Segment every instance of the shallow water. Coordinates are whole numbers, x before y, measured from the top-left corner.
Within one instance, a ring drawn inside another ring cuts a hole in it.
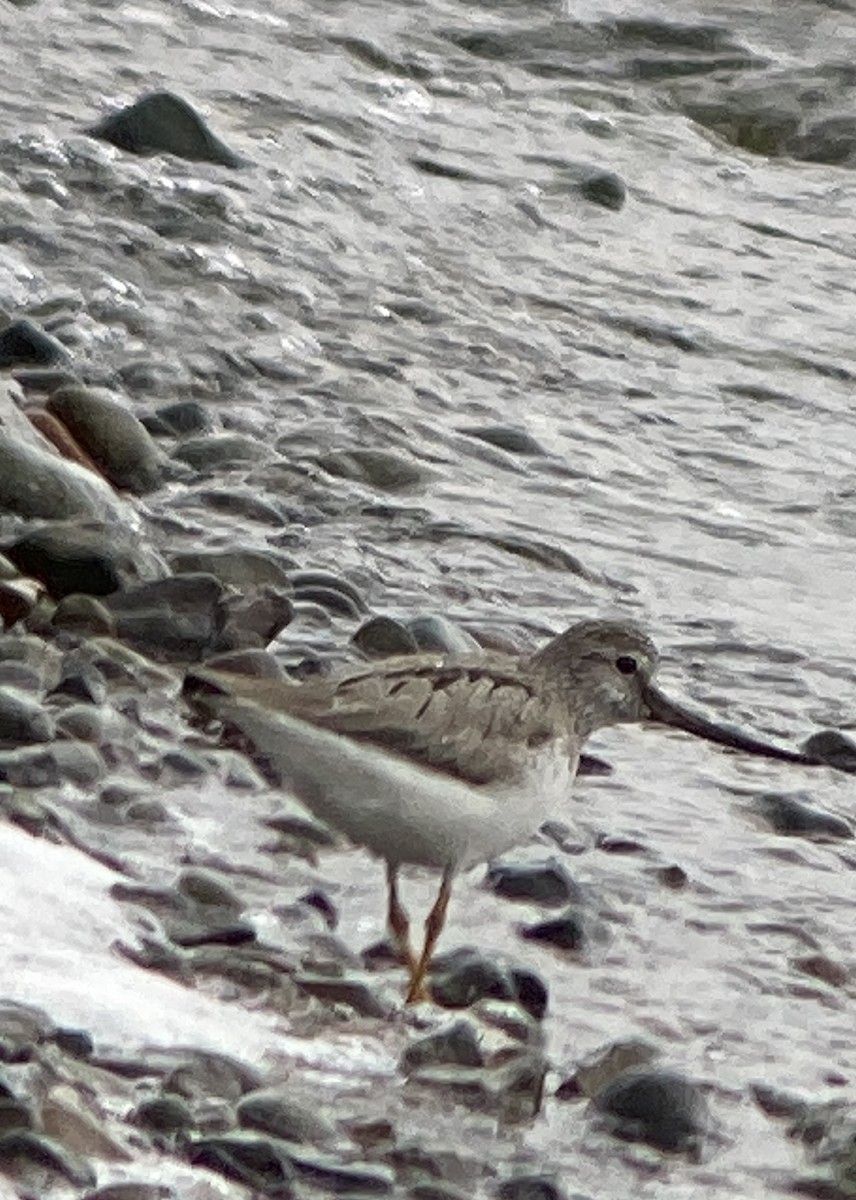
[[[124,385],[140,412],[179,396],[199,397],[231,427],[258,434],[283,459],[153,495],[140,507],[160,545],[281,544],[302,564],[342,569],[363,587],[375,612],[436,612],[527,645],[581,614],[629,614],[645,622],[664,651],[663,686],[715,716],[794,743],[819,727],[853,724],[854,353],[852,331],[856,180],[850,168],[749,155],[684,116],[676,83],[732,71],[731,88],[770,70],[795,78],[847,60],[856,32],[848,6],[715,3],[680,11],[668,4],[346,4],[94,3],[78,8],[48,1],[0,11],[3,63],[0,303],[10,314],[65,296],[75,361],[92,380]],[[522,1153],[556,1166],[568,1186],[608,1195],[735,1196],[777,1186],[797,1154],[745,1098],[750,1079],[823,1093],[826,1073],[856,1074],[852,992],[805,979],[793,965],[809,938],[836,963],[855,962],[853,852],[774,836],[749,810],[752,795],[803,790],[816,806],[853,819],[853,783],[846,777],[742,759],[657,731],[620,730],[596,740],[616,775],[578,783],[567,816],[587,850],[569,865],[606,918],[607,940],[578,965],[514,938],[515,912],[466,881],[457,897],[445,944],[474,940],[509,950],[540,970],[551,985],[550,1054],[562,1067],[609,1039],[641,1032],[660,1041],[670,1062],[712,1084],[725,1142],[706,1163],[655,1170],[586,1136],[577,1109],[552,1103],[529,1129],[483,1139],[498,1162]],[[101,114],[161,86],[185,96],[251,165],[241,172],[161,158],[136,160],[81,135]],[[427,469],[423,488],[386,495],[325,475],[313,462],[320,452],[355,447],[394,449]],[[361,947],[380,932],[381,871],[353,852],[323,858],[319,878],[337,883],[346,939]],[[55,985],[50,959],[34,957],[26,989],[58,1018],[148,1041],[146,1016],[122,1010],[127,1028]],[[282,506],[286,531],[213,512],[196,493],[229,484]],[[176,799],[192,838],[233,848],[238,826],[215,794]],[[629,193],[621,212],[598,207],[573,192],[571,165],[582,161],[618,173]],[[460,431],[491,424],[520,426],[544,448],[541,456],[510,455]],[[340,645],[352,627],[306,624],[286,628],[280,648]],[[199,1021],[199,996],[176,988],[167,1002],[178,1031]],[[595,830],[638,839],[645,853],[620,856],[591,849]],[[72,908],[108,886],[68,871],[61,888]],[[651,869],[677,862],[689,875],[684,892],[660,888]],[[230,1012],[210,998],[211,1037],[230,1049]],[[259,1046],[285,1036],[257,1013]],[[41,901],[19,890],[6,902],[36,912]],[[432,886],[420,877],[413,885],[417,912]],[[134,969],[141,990],[167,986]],[[67,852],[32,842],[34,858]]]

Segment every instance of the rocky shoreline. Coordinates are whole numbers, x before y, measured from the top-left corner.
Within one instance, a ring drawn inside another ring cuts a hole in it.
[[[465,946],[446,952],[434,963],[432,1012],[405,1012],[400,1003],[401,972],[385,942],[358,951],[336,933],[346,895],[320,883],[339,839],[297,803],[271,788],[256,764],[192,722],[180,696],[184,669],[200,660],[259,675],[323,671],[331,658],[479,647],[474,634],[442,618],[374,616],[360,587],[333,572],[303,568],[281,547],[189,546],[184,526],[173,542],[163,515],[154,521],[144,497],[172,487],[180,510],[182,491],[272,524],[284,521],[269,498],[217,490],[217,476],[270,457],[257,437],[214,429],[203,407],[188,401],[138,415],[116,397],[52,376],[56,363],[44,361],[0,390],[0,500],[4,539],[0,561],[0,805],[7,870],[27,879],[34,905],[62,906],[62,879],[91,871],[111,916],[83,919],[90,942],[69,936],[64,970],[92,983],[95,961],[121,963],[118,990],[90,998],[93,1025],[70,1025],[62,1014],[88,1011],[71,977],[57,983],[57,1006],[27,1003],[24,964],[42,944],[8,922],[3,944],[8,989],[0,1006],[0,1181],[0,1195],[101,1200],[326,1195],[446,1200],[485,1194],[508,1200],[579,1200],[555,1164],[517,1151],[517,1133],[563,1105],[601,1144],[632,1145],[637,1169],[657,1172],[661,1161],[704,1161],[717,1153],[716,1086],[660,1064],[657,1045],[619,1040],[578,1065],[552,1062],[543,1024],[549,1005],[548,982],[525,962],[525,943],[540,943],[566,963],[597,945],[604,932],[562,859],[575,852],[568,830],[553,831],[560,850],[491,866],[484,885],[492,895],[525,907],[520,961]],[[793,1135],[813,1146],[815,1196],[856,1196],[851,1108],[825,1107],[806,1136],[806,1102],[791,1100]],[[415,483],[402,459],[368,452],[320,460],[320,470],[381,488]],[[147,1007],[129,1019],[126,1039],[111,1041],[103,1010],[126,1004],[137,976],[158,980]],[[178,990],[212,1004],[192,1045],[193,1016],[172,1045],[168,1009]],[[844,994],[853,991],[849,971],[817,950],[805,958],[805,974]],[[50,360],[50,334],[20,323],[0,338],[6,356],[37,344]],[[27,877],[27,844],[41,838],[56,858],[55,880]],[[842,818],[821,814],[789,832],[847,840],[853,832]],[[687,884],[680,866],[660,863],[658,880],[667,892]],[[449,1119],[467,1129],[466,1150],[443,1139]],[[605,853],[632,855],[641,847],[617,838],[600,844]],[[297,635],[269,649],[292,621]]]

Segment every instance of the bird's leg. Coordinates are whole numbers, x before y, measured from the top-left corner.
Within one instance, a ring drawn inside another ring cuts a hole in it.
[[[425,922],[425,941],[422,953],[411,974],[410,985],[405,1003],[412,1004],[428,998],[425,979],[432,955],[444,926],[451,894],[454,872],[452,868],[447,867],[444,871],[438,896]]]
[[[406,963],[410,976],[414,975],[417,965],[417,959],[410,943],[410,925],[408,916],[400,900],[398,892],[398,865],[387,862],[386,867],[388,891],[388,908],[387,921],[397,950]]]

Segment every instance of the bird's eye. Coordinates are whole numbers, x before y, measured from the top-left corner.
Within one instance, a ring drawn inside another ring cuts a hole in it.
[[[635,674],[638,669],[638,664],[636,659],[631,656],[619,656],[616,660],[616,666],[620,673],[627,676]]]

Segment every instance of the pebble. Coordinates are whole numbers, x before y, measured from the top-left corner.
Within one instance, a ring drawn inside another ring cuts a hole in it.
[[[566,912],[554,917],[523,928],[520,935],[525,939],[547,944],[564,951],[576,951],[582,949],[588,940],[583,915],[578,908],[569,908]]]
[[[52,1139],[29,1130],[15,1130],[0,1136],[0,1165],[7,1168],[22,1167],[26,1173],[27,1166],[47,1169],[64,1178],[77,1187],[93,1187],[96,1181],[95,1172],[87,1162]]]
[[[482,998],[494,998],[517,1001],[525,1011],[538,1020],[544,1016],[547,1006],[547,988],[541,979],[531,971],[503,963],[494,956],[488,956],[471,947],[462,947],[434,959],[431,969],[430,988],[435,1003],[448,1008],[466,1008]]]
[[[74,594],[103,597],[144,580],[158,579],[168,574],[166,567],[158,555],[141,544],[137,535],[114,523],[73,521],[45,525],[24,535],[5,548],[5,554],[22,572],[41,581],[56,601]]]
[[[329,474],[383,491],[393,492],[408,491],[422,487],[433,476],[430,471],[407,459],[391,452],[371,449],[353,449],[346,451],[333,451],[320,455],[316,460],[317,464]]]
[[[370,659],[379,659],[400,655],[417,653],[419,648],[415,637],[408,627],[396,619],[384,616],[369,618],[356,632],[351,639],[353,645]]]
[[[171,1134],[188,1131],[193,1128],[195,1123],[191,1108],[182,1097],[175,1095],[162,1095],[142,1101],[135,1109],[131,1118],[135,1123],[156,1133]]]
[[[353,972],[336,977],[305,971],[294,975],[294,982],[302,991],[319,999],[329,1005],[346,1005],[362,1017],[387,1018],[391,1010],[389,1004],[381,1001],[373,989],[374,977]]]
[[[336,1135],[335,1127],[312,1106],[292,1098],[284,1088],[273,1088],[250,1093],[242,1098],[237,1107],[237,1117],[241,1127],[269,1134],[293,1143],[306,1143],[320,1146],[331,1143]]]
[[[526,901],[548,906],[557,906],[570,903],[578,904],[583,899],[580,890],[563,865],[555,856],[526,863],[514,860],[493,862],[488,868],[485,878],[485,885],[497,895],[508,899]]]
[[[24,317],[0,329],[0,370],[21,365],[34,366],[51,366],[69,363],[69,354],[63,345],[54,337],[49,334],[37,323]]]
[[[107,597],[108,606],[115,620],[119,638],[159,660],[198,661],[216,647],[225,618],[224,589],[222,584],[211,575],[199,573],[173,576],[141,585]]]
[[[614,1041],[596,1049],[579,1063],[574,1074],[560,1085],[556,1092],[558,1099],[575,1099],[582,1095],[592,1098],[620,1075],[629,1069],[646,1065],[659,1055],[656,1047],[640,1038],[628,1038]]]
[[[212,433],[204,436],[189,438],[179,443],[173,451],[171,456],[201,473],[213,474],[246,464],[255,464],[270,457],[270,448],[249,437],[232,433]]]
[[[419,651],[446,654],[481,654],[481,648],[477,640],[456,624],[444,617],[433,615],[410,618],[407,622],[407,627],[415,640]]]
[[[160,486],[164,478],[162,456],[147,430],[132,412],[108,394],[80,386],[64,386],[47,398],[47,411],[63,423],[114,486],[140,494],[151,492]]]
[[[77,464],[62,458],[40,445],[31,445],[0,431],[0,511],[13,513],[24,517],[51,520],[64,520],[82,515],[102,520],[128,515],[122,503],[105,481]]]
[[[609,1118],[612,1132],[628,1140],[640,1140],[666,1151],[689,1150],[709,1125],[707,1105],[703,1093],[697,1084],[674,1072],[636,1068],[622,1074],[595,1094],[592,1101],[597,1110]]]
[[[61,740],[47,747],[33,745],[7,751],[0,751],[0,780],[18,788],[39,788],[69,782],[86,788],[98,782],[106,774],[106,765],[102,756],[94,746],[82,741]]]
[[[486,442],[510,453],[528,456],[545,456],[546,452],[542,446],[526,431],[512,426],[502,425],[488,425],[460,428],[459,432],[476,439]]]
[[[285,592],[290,592],[292,587],[287,568],[279,556],[269,551],[252,549],[184,552],[173,555],[169,561],[174,574],[203,573],[214,575],[222,584],[244,590],[253,586],[269,585]]]
[[[564,1195],[553,1181],[547,1177],[540,1175],[522,1175],[503,1181],[496,1190],[497,1200],[564,1200]]]
[[[243,160],[211,132],[206,124],[186,100],[168,91],[146,93],[134,103],[103,119],[86,131],[92,136],[108,142],[126,152],[141,155],[165,152],[190,161],[206,161],[232,168],[243,166]]]
[[[226,1055],[197,1049],[186,1059],[166,1074],[162,1084],[164,1092],[171,1092],[190,1100],[215,1097],[236,1103],[244,1094],[261,1089],[262,1079],[256,1070]]]
[[[71,594],[60,600],[51,618],[51,624],[55,629],[64,630],[85,637],[115,636],[116,630],[115,620],[107,607],[100,603],[96,597],[84,594]]]
[[[131,1155],[126,1147],[104,1130],[102,1120],[86,1107],[77,1091],[68,1084],[58,1084],[50,1089],[42,1103],[41,1110],[41,1123],[43,1132],[69,1150],[83,1156],[91,1156],[106,1161],[124,1162],[131,1160]]]
[[[176,402],[157,409],[154,415],[171,433],[177,436],[184,436],[207,432],[213,428],[213,420],[207,409],[198,402],[189,400]]]
[[[16,747],[22,744],[43,743],[51,740],[54,735],[54,727],[50,716],[44,711],[40,702],[34,700],[25,692],[7,686],[0,688],[0,745]]]
[[[472,1023],[462,1019],[441,1030],[419,1039],[408,1046],[402,1055],[400,1065],[405,1075],[429,1065],[460,1065],[470,1067],[484,1067],[484,1057],[481,1050],[479,1037]]]
[[[787,835],[812,837],[820,839],[850,839],[854,836],[852,827],[843,819],[815,808],[792,795],[769,794],[759,798],[757,806],[763,816],[776,832]]]
[[[195,1165],[203,1166],[247,1186],[262,1195],[272,1195],[286,1199],[293,1195],[290,1185],[296,1176],[285,1144],[276,1139],[249,1132],[243,1131],[214,1136],[193,1138],[187,1142],[186,1149],[188,1160]]]
[[[808,738],[801,747],[804,753],[839,770],[851,773],[856,772],[856,743],[838,730],[824,730]]]

